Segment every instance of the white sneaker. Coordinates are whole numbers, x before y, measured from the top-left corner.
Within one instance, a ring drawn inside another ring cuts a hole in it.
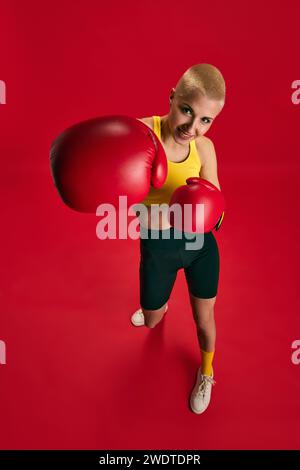
[[[190,405],[193,412],[197,414],[200,414],[204,412],[208,406],[210,402],[212,386],[216,383],[213,378],[213,373],[212,376],[202,375],[201,372],[201,366],[198,371],[197,376],[196,384],[191,394],[190,399]]]
[[[131,317],[131,321],[134,326],[144,326],[145,324],[145,320],[144,315],[141,308],[140,307]],[[166,313],[168,309],[168,305],[166,305],[165,313]]]

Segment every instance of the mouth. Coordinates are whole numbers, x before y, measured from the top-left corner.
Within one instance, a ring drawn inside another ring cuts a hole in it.
[[[193,138],[193,135],[188,134],[184,132],[181,128],[178,128],[178,133],[180,137],[185,139],[189,139]]]

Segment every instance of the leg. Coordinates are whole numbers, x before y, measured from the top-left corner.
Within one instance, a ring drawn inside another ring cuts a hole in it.
[[[215,347],[216,331],[214,317],[214,306],[216,297],[207,299],[198,298],[190,294],[190,298],[197,330],[198,339],[201,353],[201,368],[198,370],[196,383],[194,388],[190,397],[190,404],[191,408],[195,413],[200,414],[204,412],[210,403],[212,386],[214,385],[212,363]]]
[[[168,300],[171,294],[172,289],[176,279],[177,271],[180,267],[180,258],[175,243],[178,241],[171,239],[160,239],[140,239],[140,246],[141,253],[140,266],[140,303],[143,313],[145,327],[153,328],[161,321],[165,314]]]
[[[219,250],[215,239],[212,233],[205,234],[204,245],[199,251],[191,255],[191,261],[185,269],[185,274],[189,288],[190,300],[196,325],[199,344],[201,350],[212,353],[215,349],[216,335],[216,328],[214,316],[214,307],[216,300],[218,287],[220,263],[219,260]]]
[[[190,298],[193,314],[197,329],[197,333],[202,359],[202,374],[207,375],[212,375],[212,362],[215,348],[216,334],[216,328],[214,316],[214,307],[216,300],[218,286],[219,272],[219,257],[218,248],[214,237],[212,233],[206,234],[203,248],[196,252],[191,261],[185,268],[185,272],[190,294]]]
[[[185,272],[190,294],[190,300],[197,331],[201,357],[201,367],[198,369],[196,383],[190,397],[190,404],[192,411],[198,414],[203,413],[210,403],[212,386],[214,384],[212,364],[215,349],[216,333],[216,328],[214,316],[214,307],[216,300],[218,286],[219,272],[219,256],[217,244],[212,232],[205,234],[204,245],[185,268]]]
[[[153,328],[161,321],[164,316],[166,311],[166,307],[167,303],[165,303],[161,308],[154,310],[149,310],[142,308],[143,313],[145,318],[145,325],[149,328]]]
[[[216,297],[211,298],[207,299],[198,298],[190,294],[190,300],[192,308],[194,320],[195,320],[197,330],[197,334],[200,348],[202,350],[210,352],[215,350],[216,332],[216,328],[214,316],[214,308]]]

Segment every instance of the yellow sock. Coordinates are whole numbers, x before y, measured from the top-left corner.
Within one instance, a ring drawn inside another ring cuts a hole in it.
[[[207,352],[203,350],[201,350],[202,362],[201,367],[201,371],[202,375],[206,375],[211,376],[213,371],[212,370],[212,364],[214,355],[214,351],[210,352]]]

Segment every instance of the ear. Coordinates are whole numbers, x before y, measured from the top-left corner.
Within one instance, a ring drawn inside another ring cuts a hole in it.
[[[172,100],[174,96],[175,92],[175,88],[172,88],[171,91],[170,96],[170,100]]]

